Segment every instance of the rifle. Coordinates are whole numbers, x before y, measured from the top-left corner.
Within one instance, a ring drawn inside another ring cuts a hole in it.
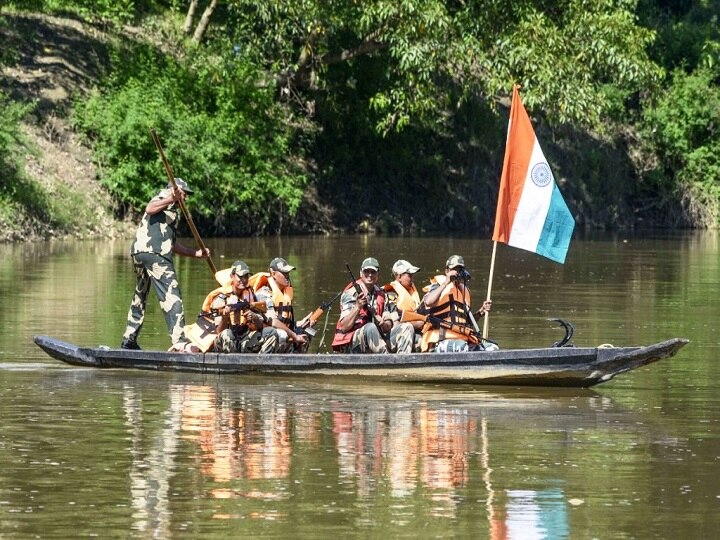
[[[360,286],[357,282],[353,273],[348,263],[346,261],[346,267],[352,281],[352,283],[358,295],[362,294],[362,290]],[[367,302],[365,306],[373,321],[375,323],[379,330],[381,330],[380,325],[377,318],[377,311]]]
[[[468,342],[473,345],[486,341],[492,343],[496,343],[491,340],[482,337],[480,333],[472,328],[463,324],[455,323],[430,315],[425,315],[407,310],[403,310],[401,318],[401,322],[411,322],[420,321],[432,324],[432,325],[447,329],[457,333],[468,337]]]
[[[241,300],[236,303],[228,304],[224,307],[230,307],[232,311],[235,311],[248,309],[257,313],[264,314],[267,310],[267,306],[265,301],[251,302],[245,300]],[[212,316],[214,317],[222,315],[224,308],[218,309],[211,309],[209,312],[201,311],[199,317],[207,316]]]
[[[310,322],[307,326],[303,328],[303,332],[307,333],[308,335],[313,336],[316,334],[316,330],[312,327],[319,319],[342,294],[344,291],[340,291],[330,299],[323,303],[305,318]]]
[[[213,320],[209,320],[208,316],[214,318],[222,315],[222,309],[212,309],[208,311],[200,311],[195,323],[186,328],[187,335],[203,352],[207,352],[211,347],[217,335],[217,328]],[[227,304],[234,310],[248,309],[260,314],[263,318],[266,311],[266,304],[264,301],[260,302],[250,302],[243,300],[233,304]]]

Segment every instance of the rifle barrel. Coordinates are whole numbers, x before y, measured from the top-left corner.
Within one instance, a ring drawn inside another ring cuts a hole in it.
[[[325,311],[341,296],[344,291],[343,289],[336,294],[329,300],[321,304],[320,308],[317,309],[323,308],[321,309]]]

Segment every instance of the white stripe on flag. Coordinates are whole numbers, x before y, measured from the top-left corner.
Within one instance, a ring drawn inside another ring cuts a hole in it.
[[[540,163],[548,163],[538,143],[537,138],[535,138],[531,157],[525,179],[523,190],[513,224],[508,243],[509,245],[537,253],[537,247],[545,222],[550,205],[553,190],[554,180],[548,166],[547,171],[551,176],[550,181],[542,187],[533,182],[531,175],[534,166]]]

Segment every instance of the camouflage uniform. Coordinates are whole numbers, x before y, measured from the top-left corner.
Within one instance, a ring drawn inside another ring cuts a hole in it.
[[[272,289],[266,285],[256,290],[255,295],[259,301],[265,302],[266,306],[265,316],[270,320],[278,318],[278,313],[274,304]],[[274,352],[289,353],[295,352],[294,343],[289,340],[289,336],[286,330],[281,328],[274,328],[276,335],[277,343]],[[293,331],[301,332],[297,328],[291,323]]]
[[[386,291],[386,295],[388,304],[388,309],[397,311],[398,315],[398,320],[402,318],[402,311],[398,308],[396,303],[398,295],[394,290]],[[412,340],[413,342],[411,346],[412,352],[421,352],[421,346],[422,332],[415,330],[411,323],[407,323],[401,323],[401,325],[399,326],[408,325],[413,328],[413,336]],[[403,341],[402,346],[397,347],[402,351],[406,351],[404,340],[408,338],[403,334],[402,338],[399,335],[397,339]],[[410,332],[406,328],[404,332]],[[397,352],[396,350],[391,352]]]
[[[470,346],[467,341],[456,339],[448,339],[439,341],[433,351],[437,353],[460,352],[466,352],[470,350],[478,350],[482,347],[474,346]]]
[[[305,343],[301,344],[290,339],[290,335],[286,329],[275,327],[278,338],[278,344],[275,352],[286,353],[307,352],[311,339],[311,335],[306,333],[303,328],[297,326],[292,305],[292,285],[288,274],[296,268],[289,264],[284,258],[276,257],[269,263],[269,272],[277,271],[286,274],[288,281],[287,287],[281,289],[279,283],[270,275],[266,283],[255,290],[258,300],[266,303],[267,310],[265,316],[272,321],[276,319],[287,326],[292,332],[299,335],[305,333]],[[275,306],[275,294],[272,282],[284,296],[290,290],[290,301],[281,305]]]
[[[440,339],[432,350],[437,353],[464,352],[471,350],[484,350],[483,346],[479,344],[475,345],[470,345],[467,340],[459,339]],[[447,269],[456,266],[464,266],[464,260],[461,256],[454,255],[449,258],[446,264]],[[444,281],[442,284],[438,283],[433,283],[428,290],[426,296],[438,289],[439,287],[443,287],[447,284]],[[469,305],[467,303],[464,309],[466,313],[470,313]],[[468,314],[468,319],[470,318]]]
[[[181,293],[172,258],[172,249],[176,239],[176,233],[179,222],[179,207],[173,203],[162,211],[152,215],[144,214],[131,247],[131,254],[136,275],[136,285],[131,305],[128,314],[126,330],[123,335],[123,343],[135,344],[143,324],[147,299],[151,285],[156,293],[174,346],[182,346],[189,342],[184,333],[185,320]],[[161,190],[153,200],[162,199],[170,194],[170,190]]]
[[[218,334],[213,345],[216,352],[227,353],[260,353],[264,354],[277,352],[279,339],[277,330],[271,326],[265,326],[265,318],[258,313],[248,310],[244,310],[244,321],[240,322],[240,311],[230,312],[230,326]],[[234,292],[232,296],[237,297]],[[251,293],[253,298],[256,296]]]
[[[410,323],[401,323],[393,326],[386,342],[381,336],[378,326],[373,323],[368,323],[356,331],[353,335],[352,341],[347,351],[352,354],[363,353],[377,353],[384,354],[390,352],[402,354],[407,354],[413,351],[414,329]]]
[[[259,331],[249,332],[238,337],[232,329],[227,329],[220,333],[215,340],[214,345],[215,351],[223,353],[252,353],[267,354],[275,352],[278,342],[277,330],[268,326]]]
[[[384,354],[389,352],[404,354],[411,353],[413,349],[414,337],[414,327],[409,323],[398,323],[399,315],[394,304],[387,303],[381,315],[382,321],[391,320],[394,324],[386,339],[381,336],[378,326],[371,322],[364,325],[354,332],[352,339],[346,352],[351,354],[364,353],[375,353]],[[350,313],[356,304],[357,300],[357,293],[353,287],[344,292],[341,298],[341,307],[340,320]],[[375,309],[374,297],[371,297],[371,305]]]

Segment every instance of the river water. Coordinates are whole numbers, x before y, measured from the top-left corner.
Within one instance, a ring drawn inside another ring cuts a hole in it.
[[[719,390],[720,240],[716,232],[671,235],[609,236],[573,240],[565,266],[523,251],[499,245],[492,291],[491,337],[504,348],[546,346],[563,335],[547,318],[562,317],[574,323],[576,345],[639,345],[681,336],[692,340],[676,357],[623,375],[596,388],[575,390],[444,385],[368,384],[361,380],[338,381],[81,369],[54,362],[31,342],[40,333],[87,346],[119,344],[134,283],[125,242],[58,242],[0,246],[0,538],[128,538],[327,537],[547,539],[578,538],[715,538],[720,524],[720,394]],[[356,273],[363,257],[374,256],[382,262],[381,281],[388,280],[393,260],[404,257],[421,268],[416,280],[424,284],[453,252],[464,255],[476,300],[486,295],[492,242],[476,238],[398,238],[343,236],[208,240],[219,270],[241,256],[254,271],[263,271],[271,258],[282,255],[298,268],[293,274],[298,315],[307,313],[347,284],[346,260]],[[188,314],[196,313],[206,293],[216,286],[204,261],[179,259],[177,265]],[[145,348],[166,348],[170,345],[156,299],[152,295],[140,343]],[[328,316],[328,341],[339,309],[334,305]]]

